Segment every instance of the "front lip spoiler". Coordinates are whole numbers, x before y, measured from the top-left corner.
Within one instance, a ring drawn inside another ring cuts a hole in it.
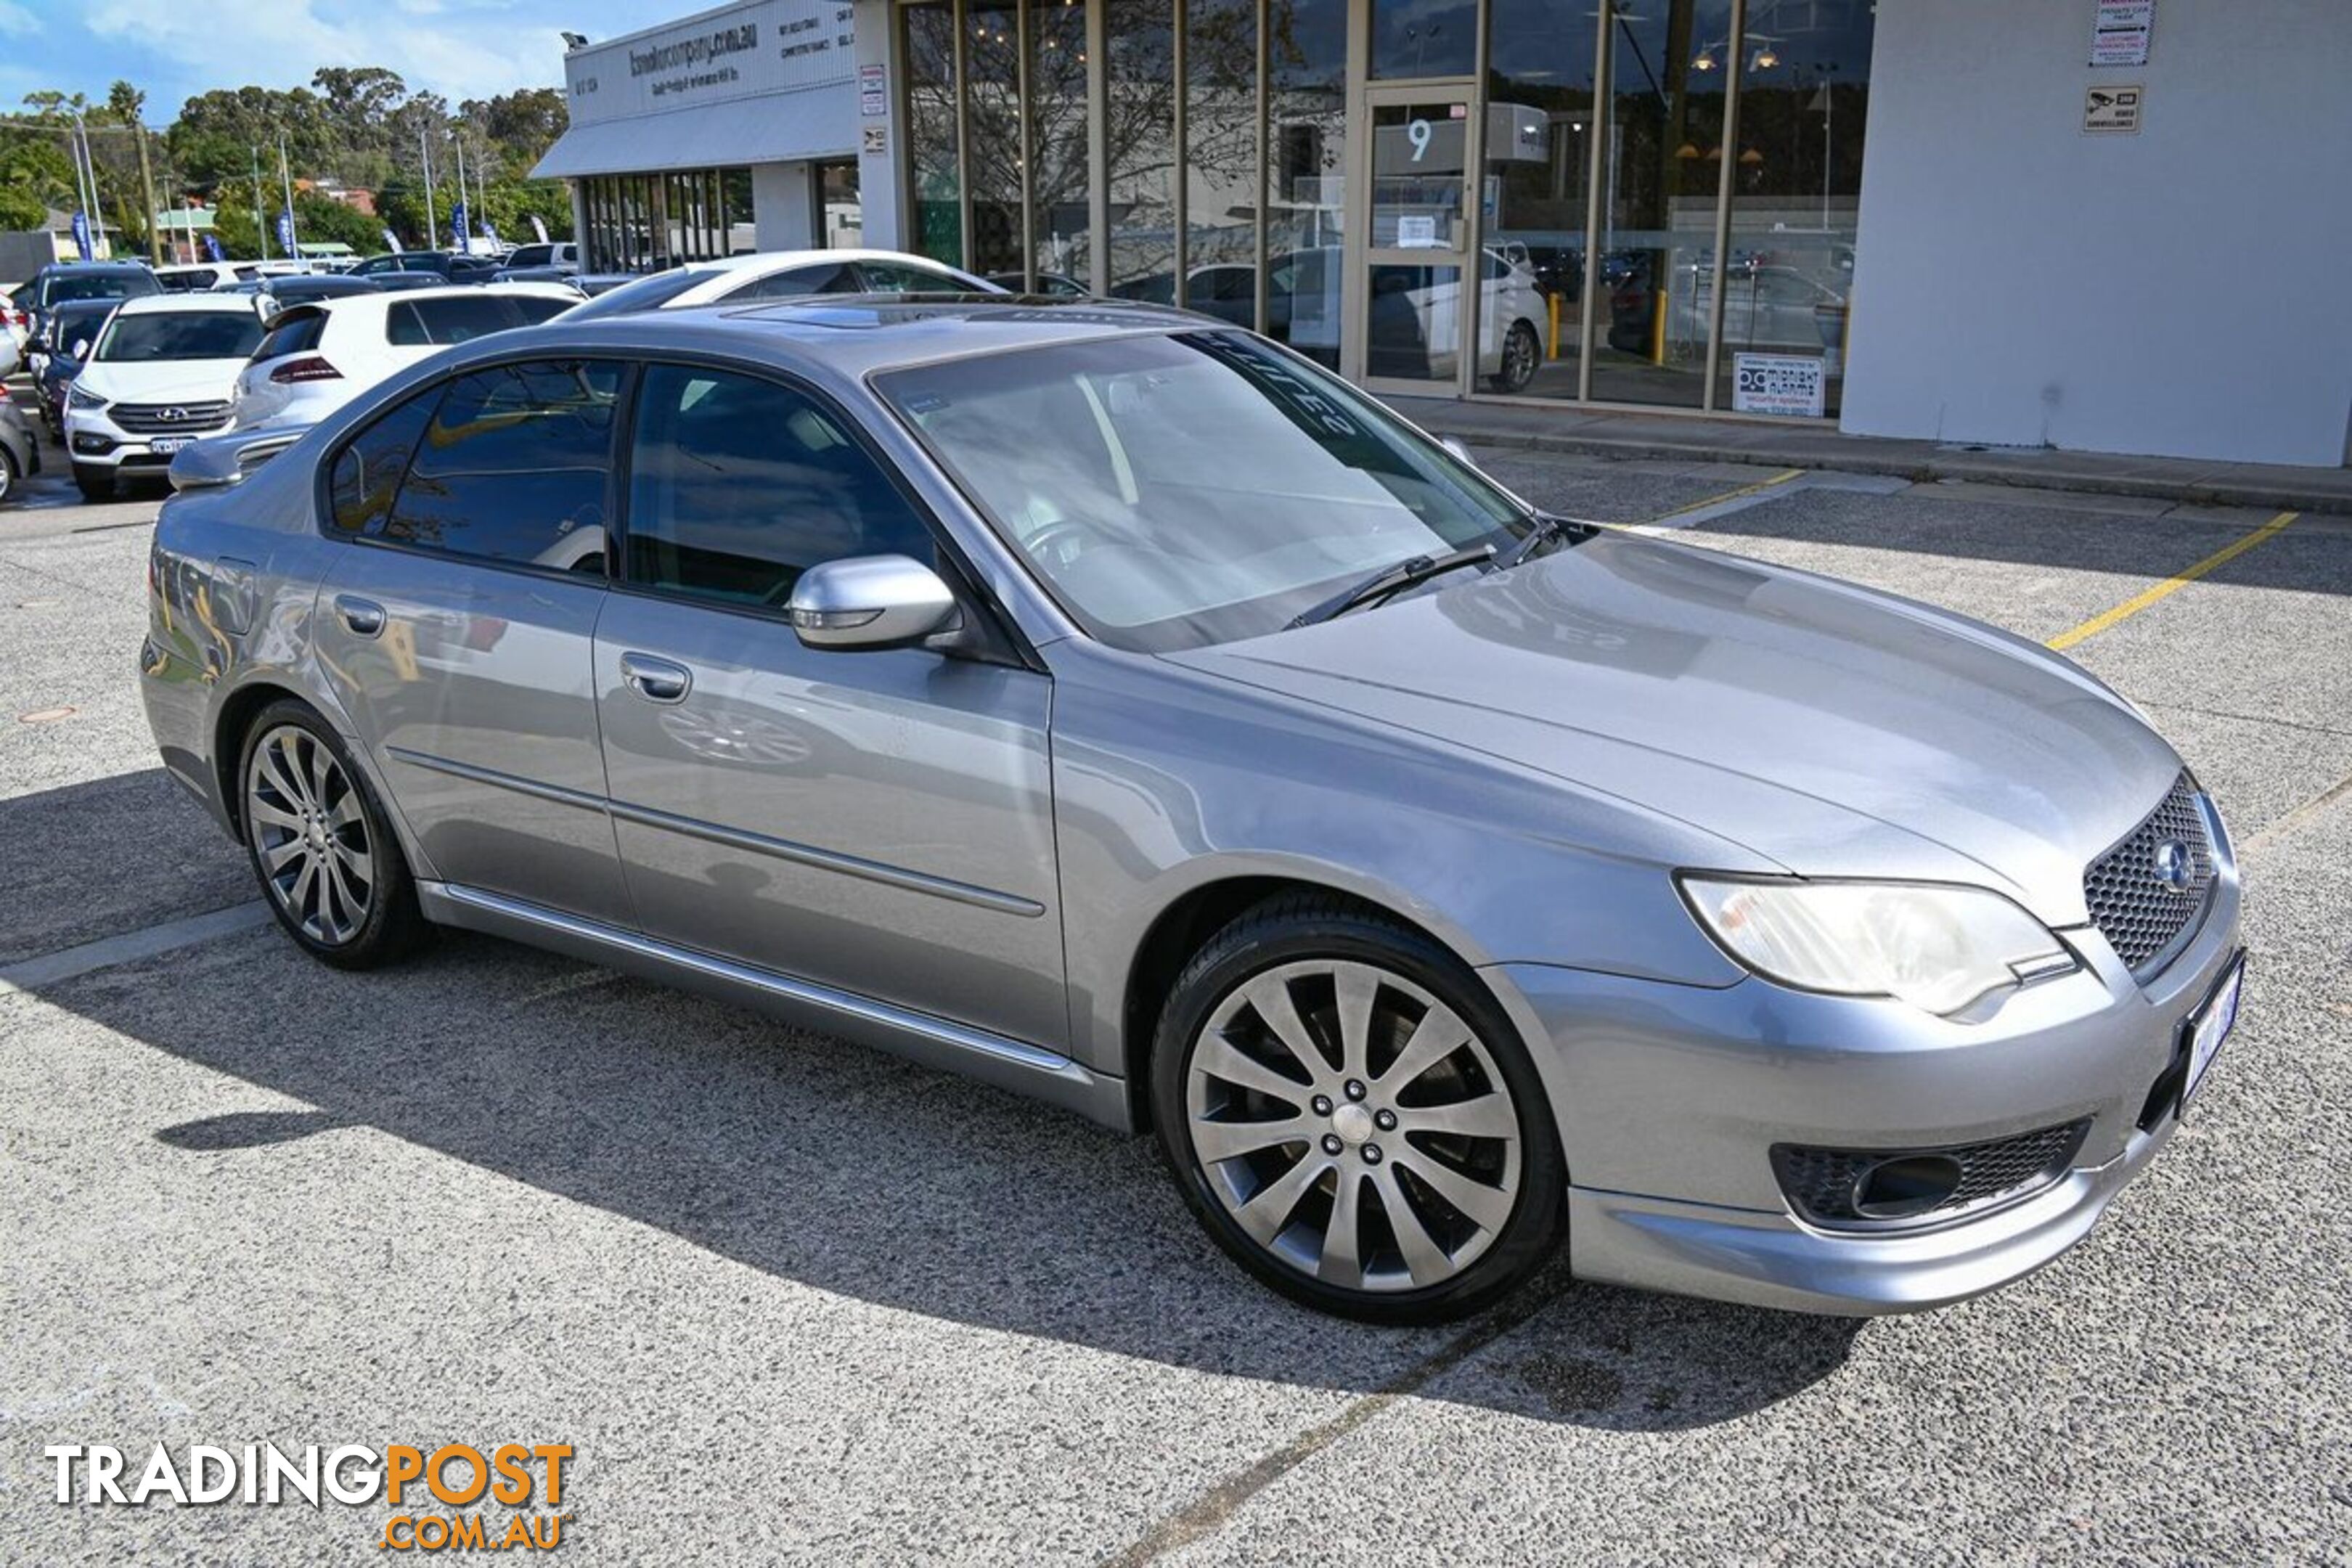
[[[1580,1279],[1803,1312],[1860,1316],[1920,1311],[1959,1302],[1995,1289],[2048,1264],[2087,1235],[2116,1194],[2170,1140],[2179,1121],[2171,1116],[2149,1131],[2133,1133],[2123,1151],[2102,1166],[2076,1168],[2040,1194],[1977,1220],[1907,1235],[1856,1236],[1812,1230],[1784,1214],[1733,1209],[1575,1186],[1569,1189],[1570,1268]]]

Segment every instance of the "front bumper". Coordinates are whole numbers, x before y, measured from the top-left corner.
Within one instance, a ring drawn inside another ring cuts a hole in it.
[[[211,421],[168,437],[129,432],[113,424],[103,410],[89,411],[76,409],[68,405],[61,416],[65,437],[64,444],[73,463],[83,468],[112,468],[127,472],[166,472],[173,455],[193,441],[227,429],[226,421]],[[155,450],[158,441],[163,443],[164,450]]]
[[[2143,988],[2095,931],[2067,931],[2084,969],[2018,993],[1990,1020],[1958,1025],[1891,1001],[1807,995],[1751,978],[1721,989],[1674,985],[1538,965],[1503,965],[1500,987],[1538,1052],[1569,1159],[1571,1270],[1581,1278],[1790,1310],[1858,1315],[1923,1310],[1978,1296],[2047,1264],[2085,1236],[2116,1194],[2171,1137],[2179,1109],[2165,1094],[2184,1020],[2207,996],[2239,951],[2240,892],[2233,870],[2224,870],[2193,942]],[[2008,1137],[2080,1120],[2091,1125],[2070,1167],[2053,1183],[1997,1206],[1883,1229],[1824,1228],[1800,1219],[1771,1168],[1775,1143],[1869,1150],[1924,1150]]]

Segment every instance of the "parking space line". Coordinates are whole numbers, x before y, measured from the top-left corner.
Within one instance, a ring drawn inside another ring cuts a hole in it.
[[[2045,646],[2054,650],[2065,650],[2129,618],[2272,538],[2295,521],[2301,514],[2285,510],[2239,540],[2126,601],[2050,639]]]
[[[1793,468],[1775,474],[1769,478],[1645,520],[1637,527],[1686,526],[1688,522],[1700,521],[1698,514],[1713,512],[1715,509],[1762,496],[1773,489],[1803,477],[1808,470]]]
[[[0,996],[51,986],[106,968],[140,960],[265,924],[271,918],[266,903],[255,900],[203,914],[154,925],[26,960],[0,970]]]

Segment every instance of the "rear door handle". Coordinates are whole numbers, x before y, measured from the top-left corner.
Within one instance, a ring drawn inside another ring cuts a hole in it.
[[[344,626],[355,636],[371,638],[380,635],[386,623],[386,612],[381,605],[367,599],[349,595],[338,595],[333,602],[334,609]]]
[[[640,652],[625,652],[619,658],[620,671],[625,682],[643,699],[656,703],[673,704],[682,701],[692,688],[691,671],[680,664]]]

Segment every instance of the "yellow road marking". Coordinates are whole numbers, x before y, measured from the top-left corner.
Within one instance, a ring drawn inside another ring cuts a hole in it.
[[[1759,482],[1741,487],[1647,520],[1645,526],[1654,526],[1769,489],[1802,477],[1806,469],[1788,469]]]
[[[2046,646],[2054,650],[2067,649],[2115,626],[2167,597],[2279,533],[2297,520],[2299,513],[2286,510],[2239,540],[2126,601],[2050,639]]]

